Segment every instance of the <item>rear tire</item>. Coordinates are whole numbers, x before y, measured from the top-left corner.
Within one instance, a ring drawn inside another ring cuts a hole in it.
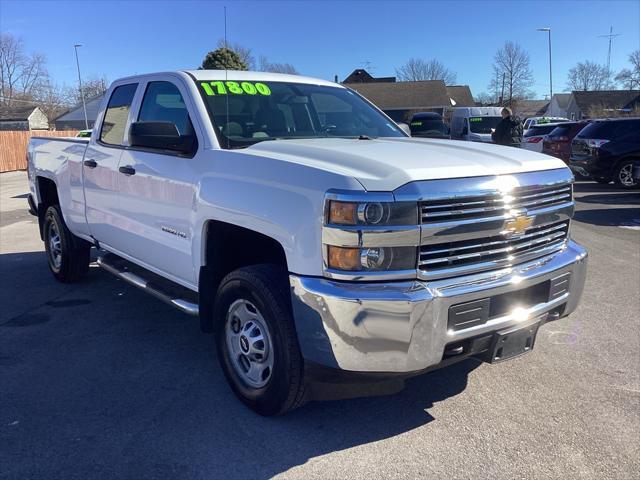
[[[83,240],[73,235],[67,228],[58,205],[48,207],[45,213],[43,228],[45,248],[50,270],[57,280],[64,283],[71,283],[79,281],[85,277],[88,272],[90,260],[90,245]]]
[[[243,403],[259,414],[265,416],[280,415],[292,410],[303,404],[305,399],[304,370],[303,361],[298,343],[291,309],[288,276],[285,270],[275,265],[256,265],[235,270],[223,279],[217,293],[214,311],[214,331],[219,361],[232,390]]]
[[[634,160],[625,160],[616,168],[616,172],[614,177],[616,184],[620,185],[622,188],[629,189],[633,189],[638,188],[640,184],[635,180],[633,178],[633,172]]]

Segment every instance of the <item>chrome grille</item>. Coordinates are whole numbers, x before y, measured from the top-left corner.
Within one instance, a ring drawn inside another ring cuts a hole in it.
[[[562,248],[568,236],[569,221],[530,227],[522,235],[511,237],[499,235],[452,242],[431,244],[421,246],[420,251],[419,267],[421,271],[435,275],[441,272],[450,275],[459,270],[466,273],[475,269],[479,270],[509,265],[535,258]]]
[[[524,209],[533,210],[558,205],[572,201],[572,189],[570,184],[565,183],[548,186],[517,187],[505,195],[497,192],[479,196],[459,196],[451,198],[437,199],[420,202],[422,224],[426,224],[495,217],[504,215],[513,209]]]

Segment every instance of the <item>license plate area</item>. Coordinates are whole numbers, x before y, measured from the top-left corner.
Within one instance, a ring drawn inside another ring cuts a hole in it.
[[[497,363],[517,357],[529,352],[533,349],[538,329],[541,323],[541,319],[538,319],[525,325],[518,325],[495,333],[491,346],[488,353],[488,359],[489,363]]]

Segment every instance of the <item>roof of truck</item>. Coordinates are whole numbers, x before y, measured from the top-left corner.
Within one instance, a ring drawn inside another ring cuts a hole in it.
[[[263,81],[278,82],[288,82],[341,87],[341,85],[333,82],[316,78],[297,75],[275,73],[254,71],[220,70],[192,70],[184,72],[200,81],[217,80]]]

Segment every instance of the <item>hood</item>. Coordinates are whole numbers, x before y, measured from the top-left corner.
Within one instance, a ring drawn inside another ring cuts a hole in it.
[[[328,138],[315,139],[285,140],[264,141],[247,148],[244,152],[290,162],[354,177],[369,191],[392,191],[411,181],[509,174],[563,168],[565,164],[556,158],[522,149],[475,142],[408,138],[383,138],[367,140]]]

